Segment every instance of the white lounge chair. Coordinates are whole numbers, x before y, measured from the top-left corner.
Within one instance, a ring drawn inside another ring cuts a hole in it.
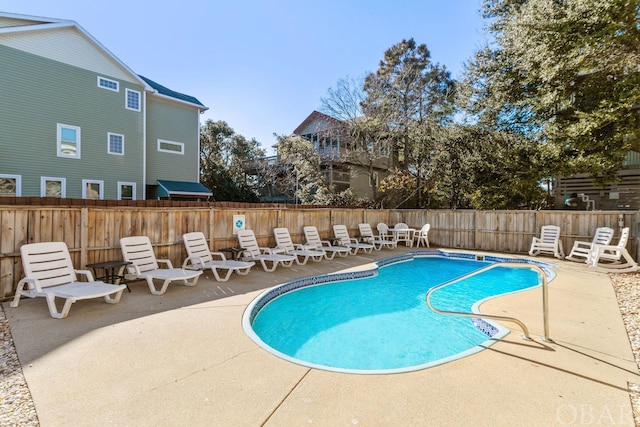
[[[310,258],[317,262],[321,261],[324,257],[324,252],[320,249],[309,248],[304,245],[293,243],[288,228],[274,228],[274,234],[276,242],[276,249],[283,249],[285,254],[290,255],[294,255],[296,258],[296,263],[299,265],[305,265]]]
[[[316,227],[314,226],[305,226],[303,229],[307,243],[306,246],[310,248],[323,249],[325,258],[330,260],[334,258],[336,254],[345,257],[350,253],[350,248],[342,246],[333,246],[330,241],[321,239]]]
[[[389,231],[395,234],[395,239],[399,243],[404,242],[405,246],[413,247],[413,241],[414,237],[413,236],[415,229],[410,229],[406,223],[397,223],[394,227],[394,229]]]
[[[183,235],[183,240],[188,256],[183,263],[182,269],[198,270],[211,269],[216,280],[224,282],[228,280],[233,272],[235,272],[240,275],[247,275],[255,263],[242,261],[228,260],[222,252],[211,252],[203,232],[191,232]],[[226,271],[225,276],[221,276],[222,271]],[[221,258],[214,260],[214,256]]]
[[[371,253],[375,247],[369,243],[364,243],[358,242],[358,240],[349,236],[348,231],[345,225],[333,225],[334,236],[340,241],[340,245],[343,246],[348,247],[353,255],[357,254],[358,251],[361,250],[365,253]]]
[[[361,238],[367,243],[373,244],[375,250],[380,251],[382,247],[393,248],[397,247],[397,241],[390,239],[388,240],[379,235],[375,235],[372,230],[370,224],[366,223],[362,223],[358,225]]]
[[[430,224],[424,224],[421,229],[414,233],[414,239],[416,243],[416,247],[419,247],[421,242],[425,247],[430,247],[428,238],[428,234],[430,229]]]
[[[131,236],[120,239],[121,250],[123,255],[123,259],[132,263],[127,269],[128,273],[132,275],[137,279],[146,280],[150,291],[154,295],[161,295],[165,293],[170,283],[176,281],[180,281],[186,286],[195,286],[203,271],[193,271],[180,268],[173,268],[171,261],[163,259],[156,259],[150,240],[147,236]],[[157,289],[154,284],[154,279],[163,280],[160,290]],[[160,268],[159,263],[165,264],[166,268]]]
[[[71,305],[79,300],[103,297],[107,303],[114,304],[118,303],[126,285],[114,285],[94,280],[92,273],[87,270],[74,270],[67,246],[64,242],[44,242],[23,245],[20,249],[25,277],[19,281],[11,307],[18,307],[21,295],[31,298],[42,297],[46,299],[51,316],[58,319],[64,318],[68,315]],[[54,298],[60,298],[65,300],[62,310],[58,311]],[[78,281],[77,273],[86,276],[87,282]]]
[[[629,227],[625,227],[622,231],[619,241],[617,245],[595,245],[594,249],[589,262],[591,268],[601,271],[612,273],[622,273],[638,271],[640,267],[627,251],[626,246],[629,235]]]
[[[560,239],[560,227],[553,225],[546,225],[541,227],[541,233],[540,238],[533,237],[529,255],[534,256],[545,253],[546,254],[551,254],[557,258],[561,259],[564,258],[564,254],[561,240]]]
[[[292,255],[287,255],[283,253],[283,250],[263,247],[259,247],[254,234],[252,230],[244,229],[246,230],[238,230],[237,235],[240,247],[245,249],[242,254],[244,260],[260,262],[264,271],[269,272],[273,272],[279,264],[285,267],[291,267],[296,259],[296,257]],[[271,262],[271,267],[268,266],[267,262]]]
[[[611,241],[613,237],[614,231],[612,228],[606,227],[600,227],[596,229],[594,237],[591,242],[581,241],[575,241],[570,254],[565,258],[569,260],[581,262],[588,262],[592,253],[594,252],[595,245],[599,244],[602,245],[608,245]]]

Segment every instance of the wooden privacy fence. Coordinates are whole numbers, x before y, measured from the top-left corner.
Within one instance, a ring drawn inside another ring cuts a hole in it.
[[[253,229],[261,246],[274,246],[272,229],[276,227],[288,227],[295,243],[304,241],[302,228],[306,225],[316,225],[322,237],[331,236],[333,224],[345,224],[354,237],[358,232],[358,223],[370,223],[374,228],[380,221],[392,225],[401,221],[417,229],[426,223],[431,223],[429,239],[433,246],[448,248],[516,253],[527,253],[533,236],[537,236],[542,225],[553,224],[561,226],[564,247],[567,252],[576,240],[590,241],[597,227],[608,226],[616,230],[615,244],[621,228],[626,225],[632,229],[627,249],[637,260],[640,211],[601,211],[587,212],[565,211],[483,211],[461,210],[378,210],[338,208],[304,209],[275,208],[163,207],[21,206],[5,205],[0,207],[0,298],[5,299],[13,295],[18,281],[24,276],[19,251],[23,244],[47,241],[64,241],[69,248],[75,267],[82,270],[90,263],[122,259],[119,243],[121,237],[136,235],[147,235],[154,245],[157,257],[170,259],[174,266],[180,266],[186,255],[182,241],[182,234],[193,231],[203,231],[213,250],[236,245],[237,241],[233,233],[233,215],[245,215],[246,228]]]

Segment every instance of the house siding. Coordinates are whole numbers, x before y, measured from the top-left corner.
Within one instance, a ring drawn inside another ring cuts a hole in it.
[[[138,182],[136,198],[142,198],[143,184],[143,125],[144,113],[125,109],[125,87],[142,92],[144,87],[110,74],[114,67],[92,71],[19,50],[5,45],[0,46],[0,124],[3,130],[0,134],[0,173],[22,175],[22,196],[40,196],[40,176],[66,177],[66,198],[82,198],[82,179],[104,180],[104,198],[115,199],[117,195],[117,181]],[[58,123],[81,127],[81,159],[62,158],[57,156],[56,129]],[[125,156],[113,155],[107,153],[107,132],[125,135]],[[97,75],[118,81],[121,87],[118,93],[97,87]]]
[[[88,38],[75,28],[69,27],[42,31],[22,32],[2,34],[0,38],[0,44],[28,53],[99,73],[105,73],[114,78],[136,84],[136,78],[122,66],[107,56]]]
[[[199,182],[198,163],[193,160],[199,158],[199,108],[190,107],[180,103],[167,100],[157,96],[149,95],[147,99],[147,184],[154,185],[158,179],[163,179],[194,182]],[[184,143],[184,155],[161,152],[157,149],[159,139]]]

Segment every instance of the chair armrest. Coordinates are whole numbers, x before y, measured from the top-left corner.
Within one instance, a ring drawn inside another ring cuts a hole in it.
[[[80,275],[84,275],[89,283],[94,281],[94,278],[90,270],[75,270],[75,273]]]
[[[222,261],[226,261],[227,259],[223,252],[210,252],[211,256],[215,258],[216,256],[221,258]]]
[[[188,267],[189,266],[202,266],[203,264],[201,257],[194,256],[196,257],[189,257],[185,259],[182,265],[183,269]]]
[[[171,269],[173,268],[171,261],[167,259],[156,259],[156,261],[158,264],[162,264],[161,263],[166,265],[166,268]]]

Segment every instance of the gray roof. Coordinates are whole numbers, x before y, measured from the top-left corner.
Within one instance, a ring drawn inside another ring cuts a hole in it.
[[[158,83],[143,76],[139,75],[140,78],[142,79],[150,86],[161,94],[170,97],[193,104],[200,106],[206,109],[206,107],[195,97],[177,92],[159,84]]]

